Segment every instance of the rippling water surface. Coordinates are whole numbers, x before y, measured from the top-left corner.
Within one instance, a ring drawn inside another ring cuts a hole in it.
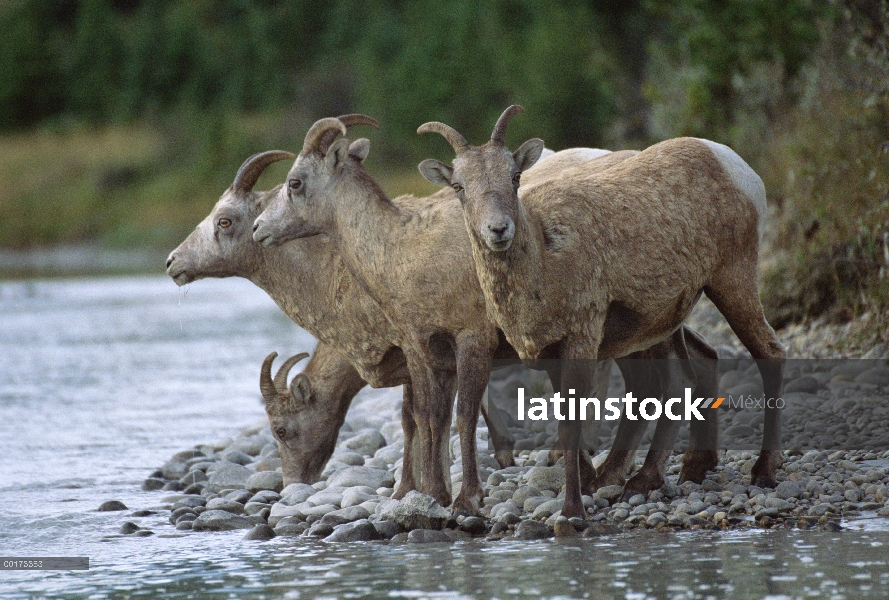
[[[131,519],[158,534],[141,538],[116,535],[129,512],[96,513],[103,501],[118,498],[132,510],[150,508],[163,496],[138,490],[144,477],[177,450],[230,435],[264,418],[257,387],[259,363],[271,349],[282,354],[311,349],[315,340],[291,323],[262,292],[243,280],[200,281],[185,293],[163,276],[0,283],[0,491],[0,554],[7,556],[90,556],[90,571],[0,571],[0,597],[298,598],[303,597],[479,598],[546,597],[609,598],[889,598],[889,528],[884,520],[858,520],[842,532],[752,531],[729,533],[631,533],[593,540],[390,546],[384,543],[332,545],[292,538],[246,543],[243,531],[178,535],[162,515]]]

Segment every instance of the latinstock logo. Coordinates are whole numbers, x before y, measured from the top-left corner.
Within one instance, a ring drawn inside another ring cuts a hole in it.
[[[629,420],[640,420],[655,421],[663,416],[671,420],[706,420],[700,409],[717,409],[727,399],[723,397],[713,398],[693,397],[693,390],[686,386],[683,398],[671,398],[663,402],[656,398],[637,399],[630,391],[623,398],[611,397],[602,402],[597,398],[574,398],[575,390],[569,389],[569,397],[563,398],[560,392],[554,393],[548,400],[542,397],[534,397],[526,399],[526,389],[520,386],[517,391],[517,413],[519,421],[530,420],[549,420],[548,404],[552,404],[552,416],[558,421],[619,420],[623,411]],[[681,413],[673,412],[678,408],[682,408]],[[567,415],[564,409],[567,403]]]

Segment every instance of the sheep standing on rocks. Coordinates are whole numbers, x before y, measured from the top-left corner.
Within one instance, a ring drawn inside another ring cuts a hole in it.
[[[459,132],[442,123],[426,123],[417,133],[439,132],[457,152],[452,167],[435,160],[423,161],[419,170],[433,183],[454,189],[460,197],[476,269],[490,315],[523,359],[534,359],[552,352],[565,361],[560,389],[592,390],[589,370],[575,368],[576,360],[622,357],[671,336],[681,325],[703,292],[712,300],[758,363],[767,397],[781,397],[785,351],[763,315],[757,284],[759,233],[765,215],[765,188],[756,173],[728,147],[704,140],[681,138],[659,143],[604,172],[592,174],[578,167],[518,193],[521,174],[537,161],[544,143],[537,138],[526,142],[511,154],[503,142],[509,119],[524,110],[514,105],[501,115],[486,146],[472,147]],[[754,484],[774,487],[776,470],[782,461],[779,410],[766,409],[761,454],[752,472]],[[583,517],[577,422],[563,421],[559,432],[567,447],[565,517]]]
[[[167,272],[179,286],[207,277],[245,277],[268,293],[287,316],[321,340],[305,369],[300,393],[312,402],[265,403],[273,432],[282,429],[275,423],[288,422],[283,438],[278,437],[285,483],[317,481],[331,453],[319,451],[328,445],[286,444],[297,429],[310,429],[317,438],[335,440],[353,398],[366,383],[378,388],[404,385],[403,422],[405,437],[404,473],[395,497],[400,497],[417,486],[420,476],[415,447],[412,389],[401,350],[392,344],[392,327],[376,303],[353,278],[329,244],[319,238],[268,250],[253,241],[251,225],[280,187],[268,192],[253,189],[264,170],[276,161],[295,158],[290,152],[270,151],[254,155],[244,162],[229,189],[225,192],[209,214],[167,260]],[[496,410],[489,414],[483,405],[482,413],[497,451],[494,456],[503,467],[513,464],[512,437]],[[553,154],[528,174],[531,181],[537,171],[560,169],[609,152],[577,149]],[[348,127],[360,124],[375,126],[376,121],[360,115],[345,115],[339,118]],[[456,196],[449,190],[436,194],[437,203]],[[398,201],[413,203],[429,200],[405,196]]]
[[[254,223],[254,239],[271,248],[299,238],[325,237],[330,240],[353,275],[374,298],[400,335],[397,343],[404,353],[414,387],[424,472],[435,470],[438,457],[445,453],[451,406],[450,375],[456,370],[459,395],[457,418],[463,463],[463,485],[453,509],[476,512],[482,493],[477,471],[474,429],[483,392],[488,380],[488,361],[497,355],[498,335],[485,310],[485,300],[474,271],[470,244],[465,235],[460,208],[456,202],[436,203],[434,197],[425,203],[410,204],[389,200],[361,164],[369,151],[369,141],[330,140],[329,133],[346,133],[346,126],[336,118],[318,120],[307,134],[304,146],[288,176],[287,183]],[[442,476],[424,490],[445,506],[451,501]],[[583,163],[586,170],[597,171],[596,160]]]

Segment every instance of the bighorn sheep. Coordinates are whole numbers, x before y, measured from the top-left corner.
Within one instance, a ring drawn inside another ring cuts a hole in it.
[[[240,168],[233,183],[191,235],[168,256],[167,272],[179,286],[207,277],[245,277],[264,290],[289,317],[321,340],[306,368],[298,401],[285,403],[266,400],[265,407],[280,449],[285,482],[316,482],[332,451],[326,443],[290,444],[297,431],[309,433],[311,440],[334,440],[355,394],[367,382],[378,388],[405,384],[404,397],[405,454],[403,475],[396,496],[400,497],[416,486],[412,405],[412,391],[402,352],[392,344],[391,326],[373,300],[363,291],[328,244],[319,238],[268,250],[253,241],[251,225],[276,191],[252,191],[263,170],[276,161],[295,158],[290,152],[272,151],[249,157]],[[512,437],[497,413],[483,413],[498,451],[494,454],[502,466],[512,464]],[[340,118],[348,126],[373,122],[348,114]],[[575,163],[584,159],[583,154],[572,150]],[[448,189],[444,196],[456,201],[455,195]],[[542,171],[547,161],[541,161],[541,166],[528,174]],[[559,155],[554,156],[562,166],[568,163]],[[415,198],[405,197],[403,202],[419,202]]]
[[[510,117],[524,111],[516,105],[502,113],[487,144],[474,148],[454,129],[441,123],[426,123],[417,133],[439,132],[457,152],[452,167],[435,160],[424,161],[419,169],[431,182],[454,189],[460,197],[477,272],[489,313],[524,360],[554,351],[562,359],[596,359],[623,356],[667,337],[678,329],[703,292],[712,300],[758,363],[767,398],[781,396],[785,351],[763,315],[757,288],[758,241],[765,210],[765,189],[758,175],[730,148],[705,140],[681,138],[659,143],[602,173],[592,174],[576,167],[549,181],[517,191],[521,173],[535,163],[544,144],[538,138],[527,141],[512,154],[505,148],[504,137]],[[779,411],[766,410],[762,450],[751,474],[756,485],[773,486],[781,460]],[[559,433],[567,444],[565,516],[583,516],[576,423],[565,422]],[[562,388],[591,389],[588,372],[573,368],[570,360],[563,369]]]
[[[369,151],[369,142],[361,139],[350,145],[346,138],[330,142],[329,133],[347,133],[340,120],[329,118],[316,122],[306,136],[304,146],[288,176],[287,183],[254,223],[254,239],[266,246],[276,246],[295,239],[326,234],[353,274],[376,300],[401,335],[398,342],[405,355],[414,389],[421,433],[424,471],[433,469],[436,456],[441,452],[450,420],[450,401],[443,401],[445,384],[456,364],[459,393],[458,417],[463,463],[463,487],[453,506],[457,510],[475,511],[482,496],[475,457],[474,428],[480,402],[488,377],[488,360],[494,356],[498,341],[496,329],[486,316],[483,297],[473,266],[469,241],[465,237],[460,208],[455,201],[438,204],[431,202],[415,208],[391,202],[361,164]],[[436,481],[427,491],[444,504],[450,497],[442,482]],[[595,171],[588,163],[584,168]]]

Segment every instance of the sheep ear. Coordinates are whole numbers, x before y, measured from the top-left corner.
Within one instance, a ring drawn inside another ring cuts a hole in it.
[[[453,168],[435,159],[426,159],[420,163],[418,168],[423,177],[432,183],[441,187],[449,187],[451,184],[451,178],[453,174]]]
[[[539,159],[544,149],[544,142],[540,139],[534,138],[527,141],[523,144],[513,153],[513,157],[516,164],[520,171],[524,171],[531,168]]]
[[[349,156],[359,162],[363,162],[368,155],[370,148],[370,141],[365,138],[361,138],[352,143],[349,147]]]
[[[304,404],[311,404],[313,399],[312,396],[311,384],[307,375],[303,373],[298,373],[291,382],[290,387],[291,394],[294,400]]]
[[[330,147],[325,157],[326,163],[333,169],[338,169],[344,166],[349,155],[349,139],[341,138],[335,141]]]

